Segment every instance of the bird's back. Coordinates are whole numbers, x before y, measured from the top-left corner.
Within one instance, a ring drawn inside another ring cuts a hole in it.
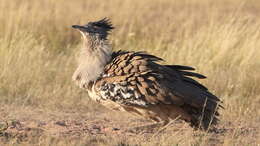
[[[97,101],[110,108],[122,110],[137,114],[158,122],[161,121],[168,121],[178,117],[188,122],[193,126],[207,129],[210,124],[216,124],[218,115],[219,103],[219,99],[208,91],[208,89],[190,77],[205,78],[203,75],[192,72],[193,68],[185,66],[173,65],[161,65],[157,62],[162,60],[161,58],[142,52],[135,52],[119,51],[112,54],[112,58],[107,65],[106,65],[102,74],[89,88],[90,96]]]

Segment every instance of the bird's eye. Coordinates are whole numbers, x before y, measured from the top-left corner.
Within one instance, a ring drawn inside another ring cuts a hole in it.
[[[99,29],[99,26],[94,25],[93,28],[98,29]]]

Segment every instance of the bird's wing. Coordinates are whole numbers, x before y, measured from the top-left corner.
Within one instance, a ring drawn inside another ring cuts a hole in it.
[[[120,51],[114,53],[112,56],[113,58],[110,64],[105,67],[104,73],[100,79],[96,82],[95,87],[96,91],[101,95],[102,99],[106,99],[123,104],[131,105],[132,104],[140,106],[147,106],[153,104],[173,104],[178,106],[189,105],[193,107],[201,109],[203,108],[210,110],[216,109],[219,99],[208,91],[208,89],[190,77],[205,78],[205,76],[189,71],[194,69],[186,66],[172,65],[161,65],[156,62],[163,59],[141,52],[124,52]]]

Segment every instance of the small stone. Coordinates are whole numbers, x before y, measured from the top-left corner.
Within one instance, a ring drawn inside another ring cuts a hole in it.
[[[67,126],[65,121],[58,121],[54,123],[58,125],[61,126]]]
[[[115,127],[111,130],[116,131],[121,130],[119,128],[115,128]]]

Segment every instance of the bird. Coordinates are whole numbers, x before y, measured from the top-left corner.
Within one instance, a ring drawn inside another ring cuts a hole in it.
[[[128,51],[124,50],[114,51],[112,46],[108,38],[111,32],[115,28],[108,17],[97,21],[91,21],[84,25],[72,25],[73,28],[81,33],[82,39],[82,46],[79,51],[77,68],[73,74],[72,79],[77,85],[88,93],[90,99],[112,110],[119,111],[123,111],[146,118],[156,123],[163,123],[164,126],[174,119],[179,119],[188,123],[196,129],[206,130],[218,123],[219,119],[219,109],[223,108],[220,98],[211,93],[207,88],[196,80],[207,78],[203,75],[195,72],[193,67],[181,65],[161,65],[163,59],[159,57],[143,51]]]

